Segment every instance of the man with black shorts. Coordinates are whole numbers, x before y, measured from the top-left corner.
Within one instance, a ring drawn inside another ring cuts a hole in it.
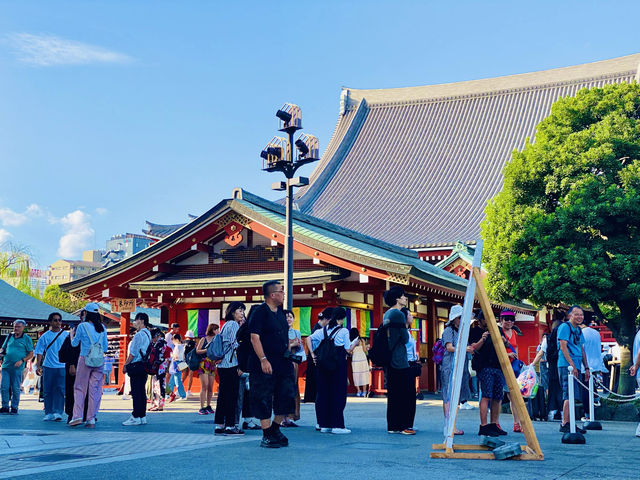
[[[472,368],[476,371],[481,386],[480,419],[481,423],[478,434],[489,436],[507,435],[507,432],[498,427],[505,380],[494,346],[489,334],[483,312],[479,311],[477,315],[479,326],[470,328],[469,343],[473,350]],[[487,416],[490,401],[491,403],[491,423],[487,423]]]
[[[285,417],[295,408],[295,382],[292,362],[284,357],[288,349],[288,331],[289,327],[282,309],[284,298],[283,285],[277,281],[268,281],[263,286],[264,303],[255,310],[249,321],[249,330],[251,334],[251,341],[255,354],[250,356],[249,363],[252,413],[259,419],[263,433],[261,447],[276,448],[288,445],[288,440],[280,430],[280,426]],[[275,416],[271,422],[272,411]]]

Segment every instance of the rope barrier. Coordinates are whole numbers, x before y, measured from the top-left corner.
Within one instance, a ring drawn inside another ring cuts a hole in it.
[[[640,398],[640,394],[627,395],[623,395],[613,392],[608,389],[598,380],[597,384],[603,388],[610,395],[603,395],[594,390],[594,395],[611,402],[618,403],[623,403],[632,402]],[[590,388],[586,385],[576,377],[574,375],[574,380],[587,390]],[[623,398],[611,398],[611,396],[617,396]]]

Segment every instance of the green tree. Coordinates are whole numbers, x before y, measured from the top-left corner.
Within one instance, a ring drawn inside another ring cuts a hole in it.
[[[29,248],[25,246],[10,242],[7,242],[1,245],[0,258],[0,279],[6,281],[19,290],[36,298],[40,298],[38,290],[31,288],[29,278],[33,261]]]
[[[626,393],[633,391],[635,383],[628,373],[631,357],[630,352],[639,313],[640,274],[640,85],[624,83],[579,91],[575,97],[559,99],[552,107],[551,114],[537,126],[535,142],[527,141],[522,151],[515,151],[510,162],[504,167],[504,189],[487,206],[482,232],[486,250],[484,260],[488,273],[491,294],[498,299],[528,298],[538,305],[564,303],[590,305],[612,331],[621,348],[621,390]]]
[[[65,292],[57,285],[48,285],[43,294],[42,300],[46,303],[58,309],[71,313],[81,309],[85,306],[86,302],[79,300],[75,300],[69,293]]]

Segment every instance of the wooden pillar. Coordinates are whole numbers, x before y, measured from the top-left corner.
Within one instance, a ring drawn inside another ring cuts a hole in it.
[[[130,318],[131,314],[127,312],[128,313],[122,313],[120,317],[120,335],[119,350],[118,363],[117,367],[119,371],[118,374],[118,386],[120,387],[124,382],[124,376],[122,373],[122,366],[127,358],[129,342],[130,342],[129,333],[131,325]]]
[[[372,328],[378,328],[381,326],[383,318],[383,291],[381,290],[374,293],[374,300],[372,316]],[[374,369],[372,372],[372,382],[371,389],[374,394],[381,395],[386,393],[384,382],[384,374],[382,369]],[[373,339],[375,332],[372,332],[370,336],[370,343],[373,344]]]
[[[438,322],[435,302],[433,297],[429,296],[427,302],[427,349],[428,359],[427,366],[428,374],[427,383],[429,391],[434,392],[437,390],[437,375],[436,370],[438,367],[433,360],[433,347],[436,341],[438,328],[437,323]]]

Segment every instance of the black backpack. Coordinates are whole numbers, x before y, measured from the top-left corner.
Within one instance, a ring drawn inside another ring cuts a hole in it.
[[[334,342],[334,338],[337,333],[343,327],[337,327],[329,336],[327,333],[327,327],[323,327],[324,337],[314,352],[315,353],[317,366],[327,371],[334,371],[338,368],[339,352],[338,348],[343,348],[341,347],[337,347]]]
[[[379,367],[387,367],[390,365],[391,361],[392,352],[389,346],[389,336],[390,334],[388,325],[384,325],[377,330],[373,338],[373,343],[368,353],[369,358],[374,366]]]

